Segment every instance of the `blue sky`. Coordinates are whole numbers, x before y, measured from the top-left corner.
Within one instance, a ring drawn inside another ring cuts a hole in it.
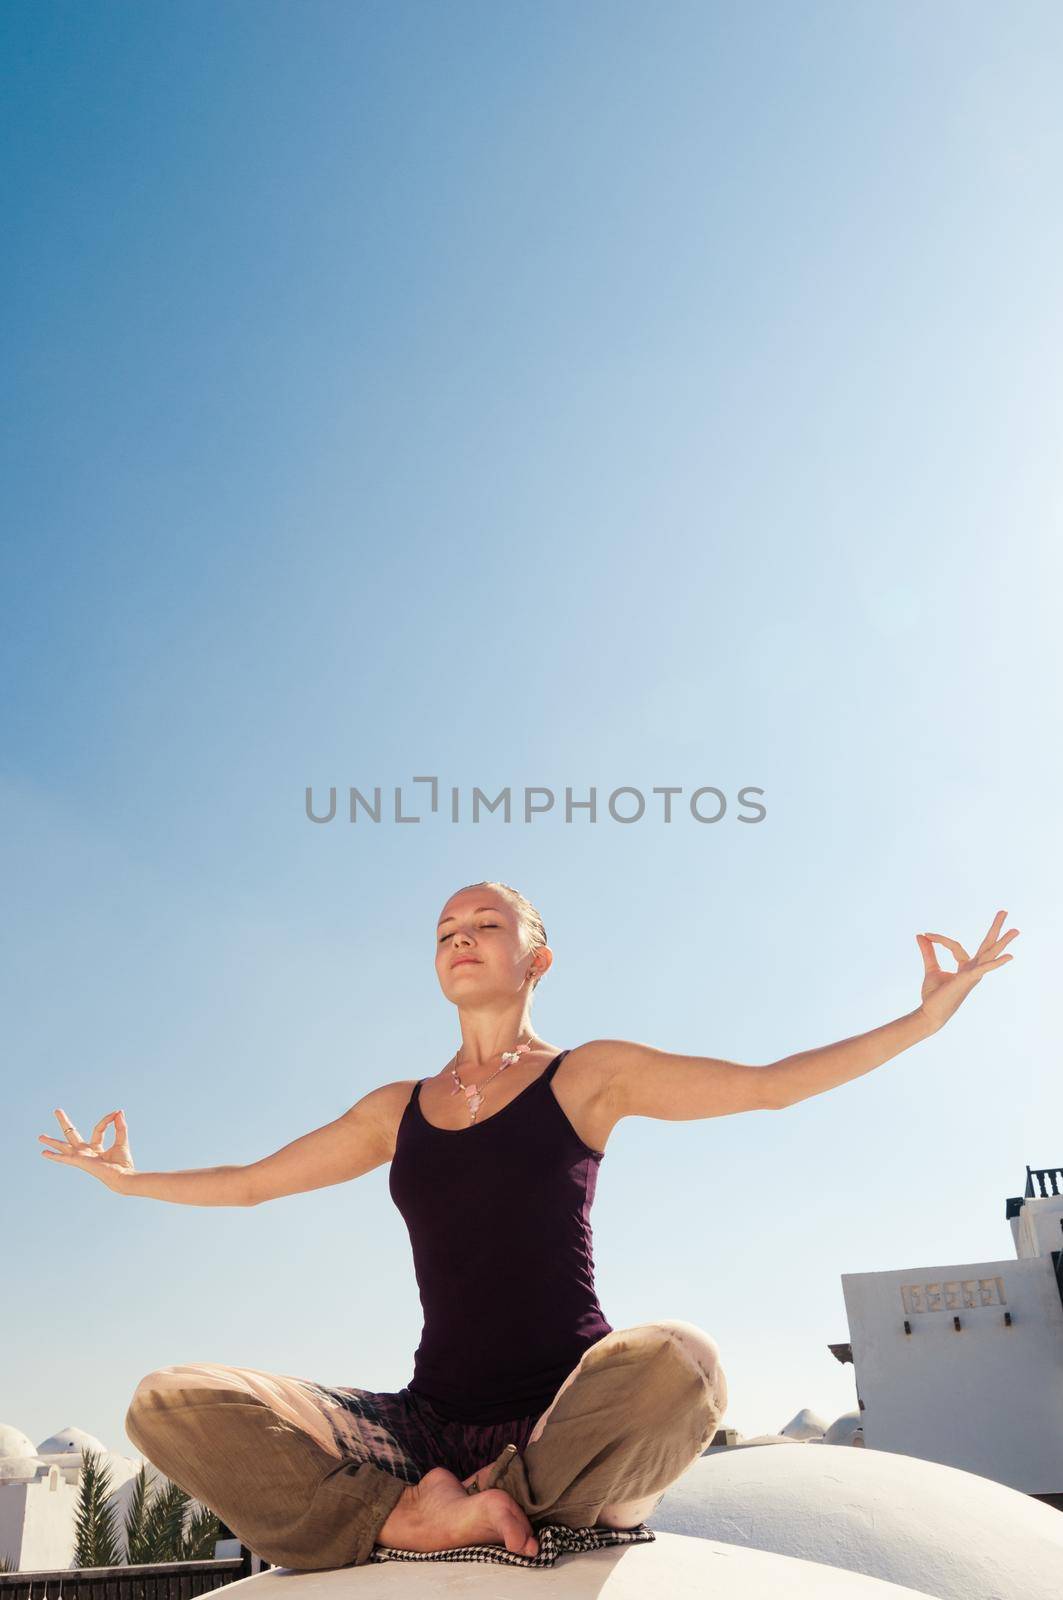
[[[556,961],[535,1002],[536,1028],[561,1047],[604,1036],[759,1064],[876,1027],[919,1004],[918,930],[977,943],[1000,908],[1023,935],[942,1032],[859,1080],[777,1114],[619,1124],[603,1162],[594,1216],[599,1292],[613,1326],[678,1315],[716,1336],[730,1383],[729,1426],[773,1431],[805,1404],[831,1418],[856,1404],[853,1376],[825,1348],[848,1337],[840,1274],[1010,1258],[1004,1203],[1034,1167],[1063,1163],[1056,993],[1061,420],[1060,11],[1051,5],[291,4],[7,5],[3,12],[4,391],[0,798],[5,957],[0,970],[5,1315],[0,1417],[38,1439],[71,1422],[132,1453],[121,1419],[139,1376],[169,1362],[217,1360],[383,1390],[406,1383],[421,1324],[407,1238],[385,1172],[244,1212],[127,1200],[37,1154],[60,1105],[83,1127],[124,1106],[138,1166],[160,1170],[253,1160],[334,1117],[377,1083],[439,1072],[458,1040],[433,970],[434,922],[455,887],[490,876],[518,885],[541,910]],[[304,786],[392,790],[428,773],[462,793],[548,786],[560,807],[539,820],[310,825]],[[732,802],[720,823],[609,820],[606,796],[623,786],[720,787]],[[564,788],[599,796],[599,822],[562,819]],[[764,789],[764,823],[736,821],[742,786]]]

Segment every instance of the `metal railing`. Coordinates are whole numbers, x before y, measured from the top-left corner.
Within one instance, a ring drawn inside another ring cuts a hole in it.
[[[247,1551],[244,1556],[147,1564],[127,1564],[105,1567],[0,1573],[0,1600],[66,1600],[187,1600],[251,1575],[251,1554]]]
[[[1034,1179],[1038,1180],[1039,1188],[1039,1197],[1058,1196],[1063,1194],[1063,1190],[1060,1186],[1059,1180],[1063,1178],[1063,1167],[1056,1167],[1044,1169],[1032,1169],[1027,1165],[1027,1179],[1024,1199],[1035,1197]],[[1045,1185],[1047,1180],[1050,1188]]]

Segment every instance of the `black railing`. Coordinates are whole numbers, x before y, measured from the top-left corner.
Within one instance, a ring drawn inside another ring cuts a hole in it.
[[[0,1600],[66,1600],[187,1600],[251,1575],[251,1554],[218,1559],[196,1560],[149,1564],[0,1573]]]
[[[1039,1183],[1039,1197],[1060,1196],[1063,1192],[1059,1182],[1063,1177],[1063,1167],[1056,1167],[1045,1169],[1032,1169],[1027,1165],[1027,1177],[1025,1193],[1025,1198],[1035,1197],[1034,1179]]]

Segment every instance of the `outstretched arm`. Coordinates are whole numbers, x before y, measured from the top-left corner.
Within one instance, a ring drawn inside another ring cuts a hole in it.
[[[119,1110],[100,1120],[87,1142],[59,1107],[55,1111],[66,1136],[64,1140],[41,1134],[41,1154],[57,1163],[86,1170],[115,1192],[176,1203],[206,1206],[256,1206],[264,1201],[348,1181],[390,1160],[394,1147],[393,1129],[409,1094],[409,1084],[401,1081],[371,1090],[337,1119],[286,1144],[271,1155],[253,1163],[171,1171],[140,1171],[134,1168],[124,1112]],[[114,1125],[114,1143],[109,1147],[103,1146],[107,1125]]]
[[[1006,912],[1001,910],[972,958],[956,940],[937,934],[916,934],[925,967],[919,1007],[874,1030],[816,1049],[801,1052],[760,1067],[705,1057],[675,1055],[626,1040],[595,1041],[595,1048],[609,1055],[611,1097],[619,1116],[643,1116],[673,1120],[690,1120],[753,1110],[784,1108],[862,1075],[940,1029],[986,972],[1013,959],[1002,947],[1018,934],[1016,928],[999,937]],[[932,945],[942,943],[957,959],[957,972],[942,972]]]
[[[863,1075],[941,1028],[987,971],[1012,960],[1011,954],[1002,954],[1003,948],[1020,930],[1012,929],[1001,938],[1000,931],[1007,914],[1000,910],[972,958],[956,940],[937,934],[915,935],[925,964],[920,1007],[878,1028],[824,1047],[799,1053],[771,1064],[767,1069],[773,1105],[781,1109]],[[941,971],[933,943],[943,944],[958,961],[956,972]]]

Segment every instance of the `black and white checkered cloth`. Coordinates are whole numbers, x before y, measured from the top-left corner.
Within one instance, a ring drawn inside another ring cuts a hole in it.
[[[643,1523],[631,1529],[619,1530],[596,1526],[573,1529],[563,1525],[546,1523],[534,1530],[540,1548],[534,1557],[511,1552],[500,1544],[471,1544],[441,1551],[421,1552],[392,1547],[374,1546],[369,1558],[370,1562],[406,1561],[453,1562],[457,1561],[492,1562],[516,1567],[541,1568],[554,1566],[559,1557],[612,1546],[654,1542],[655,1533]]]

